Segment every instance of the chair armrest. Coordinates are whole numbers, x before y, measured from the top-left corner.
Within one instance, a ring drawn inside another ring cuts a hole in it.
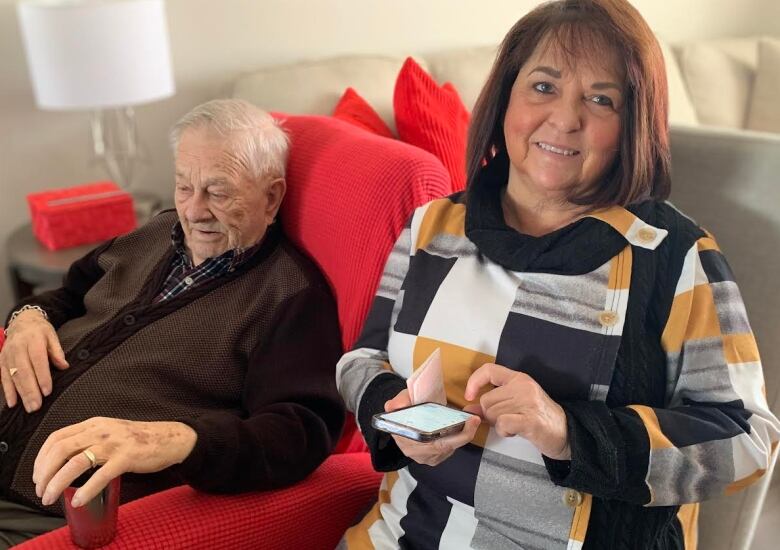
[[[227,496],[201,493],[188,486],[176,487],[120,506],[117,534],[113,542],[102,548],[164,548],[168,549],[215,548],[284,550],[297,548],[333,550],[343,533],[376,497],[381,475],[373,471],[368,453],[331,455],[313,474],[300,483],[286,489]],[[72,543],[66,526],[17,546],[19,550],[49,550],[78,548]]]

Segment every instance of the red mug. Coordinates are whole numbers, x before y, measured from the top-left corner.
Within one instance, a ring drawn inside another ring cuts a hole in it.
[[[120,491],[120,477],[115,478],[97,495],[93,499],[79,507],[75,508],[71,507],[71,501],[75,492],[82,486],[94,471],[90,470],[74,481],[73,485],[64,490],[63,497],[65,514],[73,543],[83,548],[97,548],[105,545],[112,541],[115,535]]]

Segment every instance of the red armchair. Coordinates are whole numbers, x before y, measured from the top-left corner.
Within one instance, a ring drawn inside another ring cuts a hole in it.
[[[450,179],[442,164],[431,154],[397,141],[382,138],[337,120],[325,117],[279,115],[291,135],[292,145],[288,168],[288,189],[280,218],[288,236],[315,260],[327,277],[336,296],[344,346],[348,350],[358,335],[367,314],[388,253],[414,207],[450,193]],[[117,537],[107,548],[195,548],[332,549],[348,526],[374,500],[380,477],[371,467],[369,457],[366,450],[351,420],[335,453],[318,470],[301,483],[288,489],[231,496],[206,495],[184,485],[125,504],[120,508]],[[19,545],[20,550],[73,548],[66,527]]]

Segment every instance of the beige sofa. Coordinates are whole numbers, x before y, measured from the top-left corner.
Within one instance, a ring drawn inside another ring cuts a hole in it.
[[[662,48],[666,62],[670,96],[670,123],[675,126],[718,127],[718,130],[780,132],[780,103],[776,100],[780,93],[780,37],[742,38],[670,44],[662,42]],[[234,83],[233,92],[236,96],[250,98],[269,108],[295,113],[330,115],[346,86],[352,86],[371,104],[389,125],[393,127],[392,104],[393,84],[404,57],[376,56],[363,55],[311,61],[269,68],[243,76]],[[490,46],[435,53],[416,59],[438,82],[452,81],[468,108],[473,105],[494,59],[496,48]]]
[[[774,411],[780,411],[780,339],[776,328],[780,325],[780,292],[774,291],[776,276],[780,271],[780,256],[775,251],[780,250],[780,187],[775,183],[780,170],[780,135],[747,130],[751,117],[752,94],[759,77],[759,39],[745,39],[713,43],[664,45],[670,89],[674,191],[671,200],[717,236],[737,275],[763,355],[768,397]],[[232,85],[232,93],[267,109],[293,113],[330,114],[346,87],[353,86],[393,128],[392,94],[396,76],[405,58],[365,55],[312,61],[271,68],[242,76]],[[700,550],[747,550],[769,481],[769,475],[746,491],[703,504],[700,525]],[[437,53],[416,58],[439,82],[450,81],[455,85],[467,106],[473,105],[492,63],[496,48],[487,47]],[[763,114],[759,123],[773,122],[771,114]],[[780,102],[774,104],[780,125]],[[732,67],[731,75],[723,67]]]
[[[763,37],[759,38],[738,38],[673,44],[665,53],[671,83],[675,78],[674,74],[676,64],[684,90],[679,87],[671,93],[672,115],[672,124],[685,125],[716,126],[724,129],[762,131],[780,133],[780,104],[776,101],[780,90],[780,37]]]

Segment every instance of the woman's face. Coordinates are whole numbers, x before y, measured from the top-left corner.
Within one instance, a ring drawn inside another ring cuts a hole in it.
[[[509,185],[521,185],[534,195],[548,197],[564,197],[574,189],[583,190],[597,184],[610,168],[618,152],[621,126],[620,111],[624,100],[622,81],[615,56],[606,56],[594,62],[575,59],[565,59],[562,52],[554,47],[538,47],[534,53],[522,67],[514,83],[504,121],[504,134],[510,162]]]

